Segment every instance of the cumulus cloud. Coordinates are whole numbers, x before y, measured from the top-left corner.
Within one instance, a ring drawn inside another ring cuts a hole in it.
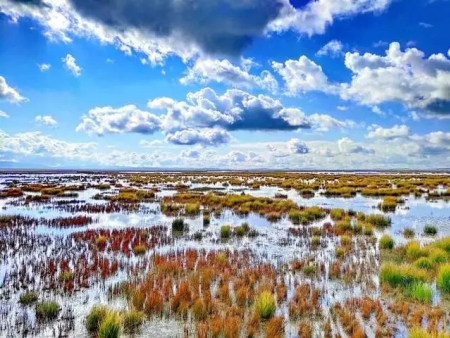
[[[331,41],[324,45],[316,54],[318,56],[323,56],[328,55],[332,57],[336,57],[342,55],[343,45],[339,40],[331,40]]]
[[[335,86],[330,83],[321,66],[318,65],[313,61],[303,55],[297,60],[288,60],[283,63],[276,62],[272,62],[272,66],[277,73],[282,77],[285,83],[285,88],[286,94],[293,96],[311,91],[320,91],[330,93],[336,92]]]
[[[358,154],[367,155],[374,154],[376,150],[355,143],[354,141],[347,137],[345,137],[339,140],[338,141],[338,146],[341,153],[346,154]]]
[[[103,135],[109,133],[127,133],[131,132],[145,134],[151,134],[158,130],[159,130],[161,122],[159,117],[148,112],[140,110],[134,105],[128,105],[118,108],[108,107],[97,107],[89,110],[88,114],[82,117],[82,122],[76,127],[76,131],[84,131],[88,133],[93,133],[99,135]]]
[[[71,54],[67,54],[66,56],[62,58],[62,61],[67,69],[76,77],[79,77],[81,74],[82,69],[81,67],[77,65],[76,60]]]
[[[188,93],[185,101],[177,101],[168,97],[158,97],[148,102],[148,108],[154,111],[159,110],[163,113],[157,114],[141,110],[133,105],[129,105],[117,108],[109,107],[97,107],[89,110],[75,130],[100,135],[111,133],[133,133],[150,134],[159,131],[165,135],[168,142],[187,145],[196,144],[215,146],[229,142],[231,138],[228,132],[240,130],[256,131],[265,130],[281,130],[313,129],[319,131],[327,131],[333,128],[345,129],[357,127],[356,123],[351,120],[342,121],[325,114],[313,114],[308,116],[304,112],[297,108],[284,107],[280,101],[265,95],[253,95],[241,90],[231,89],[220,95],[210,88],[206,88],[199,91]]]
[[[183,158],[196,159],[200,158],[201,154],[198,150],[189,149],[181,152],[181,157]]]
[[[177,131],[166,135],[166,140],[171,143],[179,145],[193,145],[198,144],[206,146],[218,146],[222,144],[228,143],[231,139],[230,134],[226,131],[222,129],[216,128],[204,128],[200,129],[186,129]]]
[[[232,151],[226,155],[222,157],[222,159],[233,164],[240,163],[250,163],[254,164],[256,163],[261,164],[267,161],[263,157],[253,152],[247,152],[247,153],[239,151]]]
[[[212,88],[206,88],[194,93],[188,93],[186,101],[176,101],[170,98],[157,98],[148,103],[149,109],[162,109],[166,111],[163,120],[163,130],[177,130],[187,128],[220,127],[229,131],[240,130],[292,130],[300,128],[308,128],[311,126],[300,110],[287,112],[281,102],[265,95],[253,95],[241,90],[233,89],[227,90],[223,95],[219,95]]]
[[[281,143],[271,144],[267,144],[267,147],[273,157],[286,157],[299,154],[300,155],[308,154],[310,151],[309,147],[305,143],[301,141],[297,138],[293,138],[287,142]]]
[[[283,8],[282,15],[271,24],[271,29],[278,31],[292,29],[298,32],[311,36],[315,34],[323,34],[328,26],[329,26],[337,19],[343,19],[361,13],[380,12],[386,9],[393,0],[322,0],[310,1],[304,6],[299,9],[295,8],[286,0],[287,5]]]
[[[9,118],[9,115],[5,112],[0,110],[0,118]]]
[[[323,114],[313,114],[308,117],[313,127],[318,131],[322,132],[326,132],[330,130],[335,128],[343,130],[350,128],[354,128],[358,126],[358,125],[355,121],[347,119],[345,120],[339,120],[329,115]]]
[[[51,66],[50,64],[46,63],[41,63],[43,64],[39,64],[37,65],[39,69],[41,72],[45,72],[49,70],[50,70]]]
[[[9,86],[6,80],[3,76],[0,76],[0,100],[6,100],[13,103],[17,103],[28,100],[25,97],[21,96],[17,90]]]
[[[288,0],[221,0],[212,2],[208,0],[185,1],[171,0],[163,1],[119,0],[96,1],[92,0],[7,0],[0,3],[0,11],[15,20],[26,17],[36,20],[42,26],[46,37],[70,43],[74,36],[95,38],[101,42],[110,44],[129,55],[133,52],[144,53],[151,64],[161,64],[168,55],[178,55],[185,61],[199,54],[237,55],[257,37],[272,32],[291,30],[310,35],[324,33],[327,26],[331,25],[334,20],[348,17],[362,13],[382,11],[390,4],[391,0],[322,0],[312,1],[299,9],[294,8]]]
[[[389,128],[384,128],[380,126],[374,125],[375,126],[370,126],[369,129],[370,130],[366,136],[366,138],[373,139],[379,139],[390,140],[398,138],[401,138],[409,136],[410,132],[410,130],[408,126],[404,125],[394,125],[393,127]]]
[[[50,126],[56,126],[58,123],[52,116],[48,115],[37,115],[35,118],[35,122]]]
[[[353,72],[351,83],[342,85],[341,96],[345,99],[352,99],[366,105],[375,105],[385,102],[394,101],[402,103],[408,108],[422,109],[437,114],[450,114],[450,59],[443,54],[434,54],[426,58],[423,52],[415,48],[407,49],[403,53],[398,42],[392,42],[385,56],[369,53],[361,54],[357,52],[353,53],[346,53],[345,60],[345,66]]]
[[[4,151],[20,154],[36,156],[46,156],[72,158],[73,159],[81,158],[85,159],[89,157],[89,153],[94,149],[96,143],[71,143],[55,139],[38,132],[32,132],[18,133],[14,135],[10,135],[0,130],[0,151]]]
[[[223,60],[207,58],[198,59],[193,66],[187,70],[186,75],[179,80],[183,84],[196,83],[206,84],[212,81],[229,85],[236,88],[244,88],[248,89],[258,87],[272,92],[276,92],[278,87],[278,82],[270,72],[266,70],[262,71],[260,75],[253,75],[249,73],[249,69],[233,65],[230,61],[225,59]]]

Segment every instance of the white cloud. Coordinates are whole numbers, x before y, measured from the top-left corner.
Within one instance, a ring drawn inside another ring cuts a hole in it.
[[[280,158],[289,156],[294,155],[301,155],[308,154],[310,151],[309,147],[303,142],[296,138],[294,138],[284,143],[268,144],[267,143],[267,147],[273,157],[280,157]]]
[[[343,139],[338,140],[338,147],[341,153],[344,154],[360,154],[365,155],[374,154],[376,150],[355,143],[354,141],[347,137],[341,138]]]
[[[71,54],[67,54],[63,59],[62,57],[62,61],[67,69],[76,77],[79,77],[81,74],[82,69],[81,67],[77,65],[76,60]]]
[[[206,146],[217,146],[228,143],[231,139],[231,135],[226,131],[222,129],[218,128],[211,128],[193,129],[189,128],[191,129],[186,129],[177,131],[173,133],[168,133],[166,136],[166,140],[171,143],[179,145],[193,145],[198,144]]]
[[[434,54],[426,58],[423,52],[415,48],[408,49],[403,53],[398,42],[392,42],[385,56],[368,53],[363,54],[357,53],[346,53],[345,64],[353,73],[352,80],[350,84],[342,84],[341,96],[345,99],[352,99],[366,105],[375,105],[385,102],[394,101],[402,103],[408,108],[422,109],[438,114],[447,114],[450,110],[450,60],[443,54]]]
[[[39,64],[37,65],[39,69],[41,72],[45,72],[49,70],[50,70],[51,66],[50,64],[46,63],[41,63],[43,64]]]
[[[301,93],[305,93],[311,91],[320,91],[330,93],[336,92],[336,87],[329,82],[327,77],[320,66],[303,55],[297,60],[288,60],[283,63],[272,62],[272,66],[277,73],[282,77],[285,83],[285,90],[287,95],[294,96]]]
[[[236,88],[244,88],[248,89],[258,87],[265,89],[271,92],[276,92],[278,87],[278,82],[270,72],[266,70],[262,71],[260,75],[253,75],[249,73],[249,67],[242,67],[236,66],[226,59],[222,60],[207,58],[198,59],[193,66],[187,70],[186,75],[179,80],[183,84],[196,83],[206,84],[212,81],[229,85]]]
[[[271,24],[271,29],[278,31],[292,29],[298,32],[311,36],[315,34],[323,34],[328,26],[329,26],[337,19],[341,19],[362,13],[375,12],[380,12],[386,9],[390,4],[392,0],[322,0],[310,1],[300,9],[296,9],[286,0],[287,5],[285,7],[281,17]]]
[[[348,107],[346,106],[337,106],[337,109],[341,111],[347,111],[348,109]]]
[[[377,106],[373,106],[372,109],[372,111],[376,114],[380,116],[384,116],[382,117],[386,116],[386,113]]]
[[[109,133],[119,133],[132,132],[146,134],[151,134],[158,130],[159,130],[161,122],[159,117],[148,112],[140,110],[135,105],[127,105],[116,109],[111,107],[97,107],[89,110],[88,114],[82,117],[82,122],[76,127],[76,131],[84,131],[88,133],[94,133],[98,135],[101,135]]]
[[[56,126],[58,123],[52,116],[48,115],[37,115],[35,118],[35,122],[50,126]]]
[[[362,13],[383,11],[392,0],[323,0],[312,1],[297,10],[286,0],[268,0],[264,1],[250,0],[240,2],[238,7],[234,1],[211,2],[207,0],[193,2],[172,0],[162,1],[128,1],[126,7],[118,0],[111,0],[99,2],[77,0],[7,1],[0,2],[0,11],[15,21],[25,17],[33,19],[41,25],[45,35],[50,39],[70,43],[74,37],[94,38],[104,44],[111,44],[128,55],[135,53],[145,54],[149,63],[153,65],[162,64],[168,55],[178,55],[184,62],[196,56],[211,53],[238,55],[255,37],[285,30],[292,30],[310,35],[324,33],[327,26],[331,25],[336,19],[341,19]],[[187,16],[192,20],[184,20]]]
[[[9,118],[9,115],[5,112],[0,110],[0,118]]]
[[[316,54],[318,56],[322,56],[329,55],[333,57],[336,57],[342,55],[343,45],[339,40],[332,40],[329,42],[320,49]]]
[[[313,127],[318,131],[322,132],[326,132],[332,129],[337,128],[343,130],[350,128],[355,128],[359,125],[352,120],[346,119],[348,120],[339,120],[329,115],[323,114],[313,114],[308,117]]]
[[[342,121],[325,114],[312,114],[308,116],[298,108],[285,108],[281,102],[265,95],[253,95],[238,89],[229,89],[222,95],[218,95],[212,88],[205,88],[197,92],[188,93],[185,101],[177,101],[168,97],[159,97],[149,101],[147,106],[152,110],[163,110],[162,114],[157,114],[141,110],[133,105],[129,105],[117,108],[109,107],[95,107],[82,117],[81,122],[75,130],[100,135],[111,133],[130,133],[151,134],[158,131],[165,135],[168,142],[179,144],[198,144],[213,146],[229,142],[231,138],[228,132],[242,130],[254,131],[311,129],[323,132],[335,128],[343,130],[349,128],[354,128],[359,125],[350,119]]]
[[[419,25],[425,28],[432,28],[433,26],[434,25],[424,22],[419,22]]]
[[[406,137],[410,135],[410,130],[408,126],[404,125],[394,125],[393,127],[389,128],[385,128],[378,126],[374,125],[369,127],[369,132],[366,136],[366,138],[373,139],[379,139],[390,140],[398,138],[402,138]]]
[[[6,80],[3,76],[0,76],[0,100],[4,99],[12,103],[18,103],[23,101],[27,101],[27,99],[26,98],[21,96],[17,90],[9,86]]]
[[[200,158],[201,154],[198,150],[189,149],[191,150],[182,151],[181,153],[181,157],[183,158],[187,158],[196,159]]]

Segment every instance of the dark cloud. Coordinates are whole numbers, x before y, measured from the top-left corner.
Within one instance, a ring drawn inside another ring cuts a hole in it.
[[[279,15],[282,5],[280,0],[146,0],[70,0],[78,12],[108,26],[121,30],[125,30],[129,28],[134,28],[154,34],[161,37],[167,37],[177,34],[201,47],[204,52],[215,54],[239,55],[242,50],[251,43],[254,37],[261,35],[268,24]]]

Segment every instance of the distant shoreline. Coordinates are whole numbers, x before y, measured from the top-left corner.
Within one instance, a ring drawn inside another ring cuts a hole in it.
[[[152,174],[157,173],[237,173],[306,173],[329,174],[450,174],[450,169],[435,169],[425,170],[403,169],[386,169],[356,170],[322,170],[306,169],[302,170],[284,169],[254,169],[250,170],[214,169],[178,169],[162,168],[160,169],[54,169],[50,170],[46,169],[0,169],[0,175],[9,174],[91,174],[102,174],[121,173],[125,174],[140,173],[148,173]]]

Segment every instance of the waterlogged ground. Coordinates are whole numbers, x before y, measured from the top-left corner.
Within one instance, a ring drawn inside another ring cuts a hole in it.
[[[90,174],[0,174],[0,251],[0,337],[90,337],[84,321],[94,305],[102,304],[121,313],[133,310],[145,313],[143,324],[130,334],[122,323],[122,336],[149,337],[406,337],[419,327],[432,332],[448,332],[448,306],[445,293],[428,275],[426,280],[432,291],[431,299],[408,298],[403,290],[380,279],[380,269],[387,255],[399,264],[405,263],[401,246],[413,240],[424,246],[450,235],[449,175],[370,175],[370,181],[360,181],[364,175],[340,176],[307,174],[299,177],[286,174],[223,174]],[[36,305],[44,301],[56,301],[60,307],[56,318],[36,317]],[[266,291],[275,299],[274,313],[265,319],[258,309],[258,297]],[[391,236],[398,251],[380,249],[379,240],[384,235]],[[388,210],[378,207],[390,195],[403,200]],[[37,303],[21,304],[20,297],[34,291],[38,297]],[[390,191],[380,196],[372,196],[375,185]],[[185,222],[182,230],[172,228],[173,222],[181,219]],[[425,234],[426,225],[436,230],[435,235]],[[302,186],[286,184],[287,179]],[[405,229],[415,234],[405,237]],[[394,188],[408,184],[408,189]],[[230,226],[229,236],[223,226]]]

